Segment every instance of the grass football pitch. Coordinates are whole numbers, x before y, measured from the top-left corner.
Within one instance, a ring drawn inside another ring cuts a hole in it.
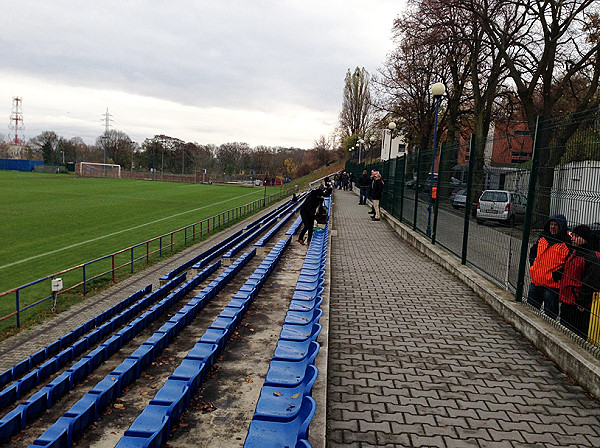
[[[72,175],[0,171],[0,293],[62,270],[100,257],[213,216],[223,211],[263,198],[264,188],[256,187],[190,184],[119,179],[86,178]],[[0,298],[0,317],[15,310],[14,293]],[[267,194],[277,193],[280,187],[267,188]]]

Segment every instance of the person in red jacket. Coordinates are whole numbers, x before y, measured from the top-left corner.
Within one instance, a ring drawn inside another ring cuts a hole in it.
[[[553,278],[553,274],[563,268],[569,252],[570,237],[567,231],[566,219],[564,215],[558,214],[549,218],[537,242],[531,247],[529,255],[531,283],[529,289],[527,300],[535,308],[540,309],[543,303],[545,314],[554,319],[558,318],[559,308],[559,282]]]
[[[555,278],[559,278],[560,323],[583,338],[587,339],[593,293],[598,291],[600,282],[600,264],[599,253],[594,250],[593,236],[589,226],[581,225],[574,228],[572,232],[572,247],[563,269],[557,272]]]

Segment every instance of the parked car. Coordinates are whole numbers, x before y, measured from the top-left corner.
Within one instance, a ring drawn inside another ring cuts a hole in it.
[[[515,221],[523,221],[525,216],[526,202],[526,197],[522,194],[506,190],[484,190],[481,195],[478,202],[476,216],[477,223],[481,224],[486,220],[500,221],[514,227]]]
[[[461,189],[451,194],[451,200],[452,206],[456,209],[463,207],[465,207],[466,203],[466,198],[467,190],[465,189]]]

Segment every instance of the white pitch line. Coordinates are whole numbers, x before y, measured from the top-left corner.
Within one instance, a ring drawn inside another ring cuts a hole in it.
[[[135,230],[150,225],[176,217],[217,205],[223,204],[233,200],[252,195],[255,193],[250,193],[245,195],[244,195],[201,207],[183,212],[142,224],[105,235],[101,236],[85,241],[80,242],[41,254],[30,257],[1,266],[0,265],[0,270],[50,255],[66,250],[93,242],[110,237],[133,230]]]

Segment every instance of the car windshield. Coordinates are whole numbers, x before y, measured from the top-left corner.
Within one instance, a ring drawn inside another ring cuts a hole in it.
[[[506,192],[498,191],[485,191],[482,195],[480,200],[482,201],[499,202],[506,202],[508,201],[508,197]]]
[[[465,195],[466,191],[467,190],[462,189],[464,190],[459,190],[456,194],[456,196],[461,196]]]

